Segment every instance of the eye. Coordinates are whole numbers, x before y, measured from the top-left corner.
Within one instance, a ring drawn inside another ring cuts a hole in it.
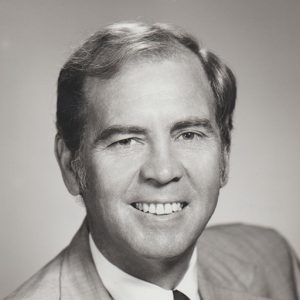
[[[180,140],[191,141],[202,138],[203,136],[204,138],[204,134],[203,133],[189,132],[185,132],[183,133],[179,136],[179,138]]]
[[[131,138],[126,138],[128,139],[124,139],[117,142],[116,143],[122,146],[126,146],[131,144],[133,141],[133,139]]]
[[[193,140],[194,139],[196,134],[192,132],[188,132],[184,133],[181,135],[184,140]]]
[[[138,143],[137,139],[135,138],[125,138],[127,139],[122,139],[112,143],[112,144],[109,145],[109,147],[128,147],[137,143]]]

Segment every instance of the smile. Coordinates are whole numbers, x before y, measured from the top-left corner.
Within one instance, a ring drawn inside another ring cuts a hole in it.
[[[133,207],[142,212],[157,215],[167,215],[181,211],[187,204],[186,202],[180,202],[164,203],[166,204],[160,203],[148,203],[136,202],[132,204]]]

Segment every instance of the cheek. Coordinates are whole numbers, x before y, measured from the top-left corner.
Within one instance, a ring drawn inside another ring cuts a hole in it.
[[[185,169],[185,171],[195,189],[204,191],[211,188],[213,189],[215,188],[219,189],[220,185],[221,156],[218,148],[212,147],[207,149],[203,149],[203,151],[194,152],[186,153],[182,156],[182,163]]]
[[[134,159],[125,156],[117,157],[94,155],[93,160],[90,164],[89,169],[89,180],[91,183],[90,187],[95,189],[95,191],[97,194],[98,198],[110,199],[110,201],[117,201],[126,195],[126,192],[133,183],[139,171],[140,159],[137,157]]]
[[[218,198],[220,186],[221,186],[220,175],[221,160],[220,159],[220,153],[217,148],[211,148],[206,151],[202,151],[195,154],[185,155],[183,162],[185,169],[186,175],[188,179],[188,183],[191,187],[192,195],[193,200],[191,204],[198,221],[194,223],[202,222],[206,223],[211,216],[216,206]]]

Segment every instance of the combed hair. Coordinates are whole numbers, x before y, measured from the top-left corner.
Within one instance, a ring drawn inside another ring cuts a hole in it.
[[[223,147],[230,151],[230,135],[232,128],[232,117],[235,105],[236,93],[236,82],[232,71],[213,53],[200,47],[196,39],[181,29],[165,24],[148,25],[143,23],[131,22],[129,23],[119,23],[108,26],[92,35],[69,59],[62,68],[59,75],[57,93],[57,127],[58,135],[62,137],[75,158],[80,149],[87,117],[86,102],[84,91],[84,85],[87,77],[96,77],[102,80],[109,80],[118,73],[123,65],[128,61],[139,57],[153,59],[165,59],[190,51],[198,56],[199,60],[203,67],[215,97],[216,105],[216,120],[219,127]]]

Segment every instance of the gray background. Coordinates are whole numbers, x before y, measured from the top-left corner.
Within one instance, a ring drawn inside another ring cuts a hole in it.
[[[69,196],[64,186],[53,153],[53,141],[55,133],[55,101],[56,81],[59,69],[70,53],[82,40],[102,26],[119,20],[141,20],[151,22],[170,22],[183,26],[227,61],[237,75],[239,89],[232,149],[230,180],[221,193],[219,205],[211,223],[232,222],[244,222],[274,227],[286,236],[296,251],[300,253],[299,187],[300,153],[300,103],[299,98],[300,74],[300,6],[298,0],[184,0],[128,1],[20,0],[0,0],[0,147],[0,182],[1,186],[0,233],[0,298],[16,287],[57,253],[67,244],[81,222],[85,212],[78,200]]]

